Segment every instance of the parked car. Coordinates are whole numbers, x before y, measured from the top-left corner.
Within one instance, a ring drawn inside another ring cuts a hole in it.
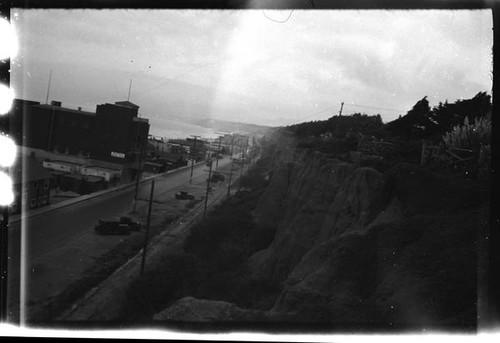
[[[223,175],[219,173],[213,173],[211,179],[212,182],[224,181],[225,179],[224,175]]]
[[[175,194],[176,199],[183,200],[194,200],[195,198],[195,196],[185,191],[181,191]]]
[[[140,230],[140,226],[139,222],[131,221],[133,220],[129,217],[125,216],[121,217],[120,218],[120,223],[124,224],[128,224],[131,230],[136,231]]]
[[[106,235],[127,235],[131,233],[131,231],[138,231],[140,228],[140,223],[132,221],[132,219],[128,217],[122,217],[118,220],[104,220],[100,219],[94,229],[96,233]]]

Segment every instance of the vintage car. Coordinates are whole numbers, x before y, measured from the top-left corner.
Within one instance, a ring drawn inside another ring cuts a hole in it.
[[[189,192],[183,191],[181,191],[175,194],[176,199],[183,200],[193,200],[195,199],[194,195],[187,193]]]
[[[219,173],[216,172],[212,174],[211,181],[213,182],[224,181],[225,179],[224,175],[223,175]]]
[[[131,218],[127,217],[122,217],[118,220],[104,220],[100,219],[94,229],[96,233],[106,235],[127,235],[131,233],[131,231],[138,231],[140,228],[140,224],[131,220]]]

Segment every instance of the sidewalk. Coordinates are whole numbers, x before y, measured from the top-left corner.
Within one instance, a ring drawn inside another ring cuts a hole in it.
[[[75,204],[102,196],[109,193],[114,192],[120,191],[128,188],[135,187],[136,181],[110,188],[93,193],[62,201],[39,208],[27,211],[24,213],[14,215],[10,215],[9,222],[12,224],[43,214],[65,207],[70,206]],[[187,169],[191,167],[190,165],[186,166],[164,172],[164,173],[152,175],[141,179],[139,183],[143,183],[148,181],[165,175],[170,174],[181,171]],[[205,163],[205,161],[195,163],[195,166]]]

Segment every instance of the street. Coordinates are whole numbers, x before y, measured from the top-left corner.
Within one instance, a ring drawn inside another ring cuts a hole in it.
[[[10,230],[9,253],[11,257],[9,268],[9,317],[13,320],[29,316],[30,309],[43,306],[73,282],[77,281],[85,270],[92,266],[97,258],[117,245],[124,239],[120,236],[103,236],[95,234],[93,229],[99,218],[116,218],[126,215],[138,220],[145,226],[151,182],[147,181],[140,184],[136,212],[132,213],[135,186],[116,191],[23,220],[22,231],[19,222],[13,224]],[[190,168],[163,175],[155,178],[153,209],[151,226],[161,225],[167,215],[181,215],[186,211],[184,202],[175,199],[174,194],[180,190],[187,190],[199,199],[205,195],[207,173],[208,167],[203,163],[194,167],[192,184],[189,183]],[[219,160],[219,170],[228,170],[229,158]],[[132,234],[143,240],[144,230]],[[219,187],[228,186],[226,182]],[[22,275],[19,270],[25,271]],[[21,245],[22,255],[19,249]]]

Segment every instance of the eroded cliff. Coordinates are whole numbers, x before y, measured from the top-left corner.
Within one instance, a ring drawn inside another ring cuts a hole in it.
[[[216,313],[224,313],[218,320],[285,320],[292,322],[315,322],[330,323],[340,327],[439,327],[448,325],[466,329],[474,327],[477,313],[477,283],[479,242],[487,224],[488,197],[486,189],[481,189],[475,182],[444,177],[414,165],[402,163],[381,171],[371,167],[335,160],[324,154],[277,148],[268,171],[269,183],[253,212],[254,223],[277,231],[269,247],[252,254],[238,271],[245,279],[239,283],[267,285],[279,291],[264,303],[257,298],[246,309],[213,300],[201,301],[182,299],[165,312],[183,318],[182,309],[191,304],[190,311],[201,305],[205,312],[211,305]],[[233,319],[226,313],[239,313]]]

